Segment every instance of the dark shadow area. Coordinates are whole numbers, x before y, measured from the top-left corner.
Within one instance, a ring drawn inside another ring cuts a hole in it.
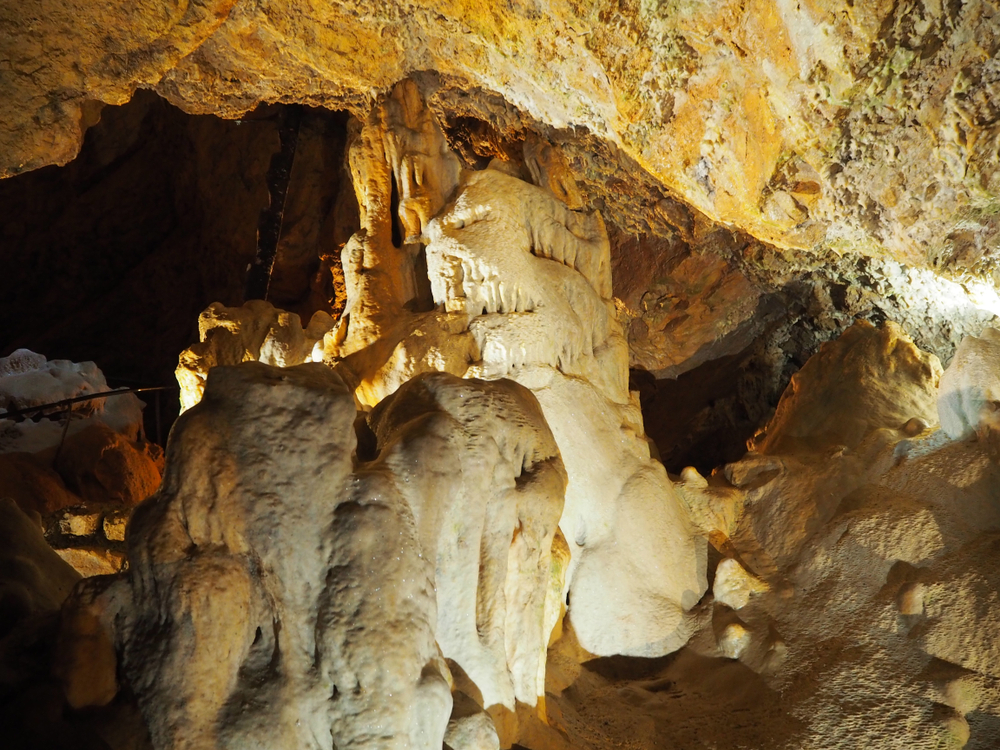
[[[720,749],[753,748],[758,749],[792,747],[803,725],[782,707],[780,694],[768,687],[761,677],[737,660],[702,656],[686,647],[670,655],[655,659],[615,657],[593,659],[583,664],[584,672],[557,700],[564,721],[573,724],[580,736],[588,739],[593,747],[687,748],[712,747]]]
[[[662,462],[669,472],[676,474],[687,466],[693,466],[706,475],[718,466],[740,459],[746,451],[746,442],[756,431],[761,415],[769,408],[768,404],[747,404],[741,387],[749,354],[745,352],[712,360],[674,379],[655,379],[651,373],[633,369],[630,374],[630,388],[639,391],[646,432],[656,445]]]
[[[5,273],[4,294],[0,296],[0,357],[23,346],[53,359],[94,360],[112,385],[173,385],[178,353],[198,339],[197,316],[210,302],[241,305],[246,271],[255,253],[258,217],[268,200],[265,172],[278,143],[276,120],[281,106],[262,107],[238,120],[188,115],[148,91],[139,91],[128,104],[103,109],[100,122],[88,131],[79,157],[64,167],[49,167],[0,181],[0,255]],[[269,301],[307,316],[317,309],[333,309],[337,297],[330,265],[339,265],[339,246],[356,224],[356,208],[337,211],[338,196],[353,203],[353,190],[340,191],[347,115],[308,108],[303,115],[301,144],[293,167]],[[149,438],[164,437],[177,412],[176,393],[161,395],[158,431],[154,397],[147,398],[146,425]],[[339,233],[331,223],[344,224]]]

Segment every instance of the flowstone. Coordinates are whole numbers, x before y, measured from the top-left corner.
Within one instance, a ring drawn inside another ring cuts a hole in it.
[[[650,457],[637,396],[628,391],[628,351],[612,296],[608,239],[600,214],[570,209],[565,200],[575,203],[552,147],[533,141],[525,145],[526,163],[546,187],[535,186],[508,173],[519,171],[496,161],[484,171],[463,170],[413,83],[405,80],[364,122],[351,124],[348,151],[362,227],[342,249],[348,300],[342,317],[322,341],[323,361],[338,369],[364,408],[373,408],[422,372],[446,372],[462,378],[511,379],[534,392],[565,463],[568,485],[559,526],[571,553],[566,579],[570,619],[583,647],[596,655],[660,656],[680,647],[690,634],[687,613],[707,589],[705,544],[661,464]],[[219,314],[257,332],[271,325],[248,307]],[[233,329],[230,334],[241,341],[262,338]],[[262,351],[250,346],[243,359],[262,359]],[[309,353],[302,349],[300,361],[318,358],[318,345]],[[202,359],[195,380],[213,363]],[[393,211],[393,181],[399,197],[398,211]],[[196,362],[186,352],[181,362]]]
[[[93,665],[94,621],[101,622],[117,655],[118,671],[137,698],[156,748],[441,748],[451,712],[451,675],[445,657],[473,679],[487,705],[533,704],[544,691],[545,651],[559,612],[566,564],[557,535],[567,479],[555,443],[532,393],[510,381],[487,382],[434,373],[414,379],[370,415],[379,454],[371,461],[359,459],[354,396],[336,373],[318,363],[280,369],[253,362],[210,370],[203,399],[181,417],[171,435],[166,476],[160,492],[137,509],[128,529],[129,572],[80,587],[66,608],[65,664]],[[63,680],[77,707],[106,703],[115,691],[88,692],[87,684],[114,685],[114,657],[110,676],[67,672]]]

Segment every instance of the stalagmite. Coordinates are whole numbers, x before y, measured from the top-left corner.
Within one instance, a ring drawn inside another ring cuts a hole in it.
[[[986,328],[979,337],[967,336],[961,343],[952,362],[942,377],[937,404],[941,425],[951,439],[961,439],[976,434],[984,438],[1000,429],[1000,331],[993,328]]]
[[[424,106],[412,82],[403,82],[354,134],[350,156],[363,227],[343,248],[348,300],[344,315],[323,340],[323,360],[341,371],[362,404],[372,408],[420,373],[436,371],[484,379],[509,378],[530,389],[538,399],[567,467],[568,485],[560,528],[569,546],[570,616],[582,644],[595,654],[661,655],[680,647],[687,638],[686,612],[706,590],[704,541],[695,530],[662,465],[650,458],[637,402],[628,390],[628,353],[611,296],[609,246],[601,215],[572,210],[554,194],[496,169],[460,173],[438,125]],[[240,343],[225,361],[262,358],[257,348],[275,312],[251,305],[224,315],[233,320],[225,335]],[[199,383],[213,362],[203,343],[181,356],[183,382]],[[426,275],[422,279],[415,259],[421,247],[405,243],[417,239],[426,243]],[[428,286],[433,309],[415,312],[421,285]],[[390,212],[392,179],[400,185],[399,218]],[[393,243],[392,223],[401,220],[408,238],[398,247]],[[298,361],[317,360],[319,351],[299,347]],[[197,385],[184,389],[197,398]],[[205,317],[223,314],[212,307]]]
[[[122,677],[137,697],[156,747],[440,748],[451,710],[449,659],[474,681],[485,707],[534,704],[544,692],[545,654],[563,590],[564,561],[553,554],[567,479],[555,443],[531,392],[509,381],[487,382],[434,373],[412,380],[371,414],[379,455],[368,462],[357,455],[354,397],[336,374],[319,363],[279,369],[255,363],[211,369],[202,401],[184,415],[173,432],[164,487],[133,517],[128,534],[130,572],[76,594],[64,639],[70,667],[91,647],[93,628],[81,625],[97,618],[116,645]],[[111,699],[104,691],[89,699],[84,676],[69,669],[65,680],[78,707]]]
[[[0,256],[5,260],[0,324],[0,749],[13,750],[676,750],[680,748],[996,750],[1000,737],[1000,0],[463,2],[447,0],[81,3],[0,1]],[[109,383],[156,387],[157,395],[108,395]],[[270,282],[251,293],[255,253]]]

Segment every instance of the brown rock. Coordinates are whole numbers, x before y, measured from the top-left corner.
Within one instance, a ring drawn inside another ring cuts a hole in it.
[[[81,499],[67,488],[62,479],[43,459],[29,453],[0,453],[0,496],[12,498],[27,513],[35,512],[44,515],[50,514],[81,503]]]
[[[878,428],[900,429],[913,418],[919,418],[930,424],[937,422],[937,389],[943,369],[936,356],[920,351],[895,323],[889,322],[879,330],[863,319],[846,331],[838,340],[826,344],[792,378],[778,405],[775,415],[763,432],[752,441],[754,451],[773,454],[794,450],[796,446],[812,448],[831,446],[856,447],[869,432]]]
[[[53,673],[62,685],[68,704],[75,709],[91,706],[104,706],[114,698],[118,690],[116,671],[117,661],[112,640],[101,619],[103,601],[100,597],[110,581],[100,578],[86,580],[76,587],[62,608],[60,629],[53,660]]]
[[[116,502],[131,506],[140,502],[153,493],[159,485],[160,473],[153,459],[147,454],[138,450],[122,436],[100,423],[94,423],[66,440],[58,456],[58,467],[61,474],[70,485],[74,487],[87,502],[98,504]]]
[[[636,178],[643,173],[714,220],[728,222],[783,248],[807,248],[823,242],[853,251],[876,246],[907,262],[974,264],[997,238],[997,66],[986,51],[996,49],[998,10],[985,0],[956,4],[877,3],[860,11],[854,2],[642,3],[560,4],[540,14],[531,3],[491,4],[391,1],[372,17],[367,3],[351,0],[330,6],[279,0],[257,5],[215,0],[179,12],[159,7],[37,0],[0,10],[8,72],[3,83],[2,176],[71,159],[103,103],[123,103],[138,86],[150,86],[185,110],[236,118],[262,101],[295,101],[363,114],[373,95],[414,74],[466,96],[466,114],[484,115],[499,100],[539,128],[587,130],[605,147],[622,150]],[[929,196],[937,198],[933,211],[922,210]]]
[[[57,610],[80,576],[73,569],[59,558],[47,544],[40,529],[12,500],[0,497],[0,637],[7,634],[20,620],[34,613]]]
[[[124,554],[99,547],[73,547],[54,550],[56,554],[67,563],[84,578],[116,574],[121,571],[125,560]]]

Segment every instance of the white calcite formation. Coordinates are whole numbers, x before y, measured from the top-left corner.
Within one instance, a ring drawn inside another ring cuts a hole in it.
[[[567,560],[558,526],[566,487],[566,473],[538,403],[526,389],[510,381],[463,380],[443,373],[430,373],[409,381],[374,410],[370,418],[379,449],[378,464],[391,472],[414,515],[423,555],[434,562],[438,615],[435,636],[444,656],[458,664],[479,690],[485,707],[501,705],[513,711],[516,701],[533,706],[544,693],[545,661],[549,637],[560,615]]]
[[[197,403],[202,399],[207,371],[218,365],[232,365],[247,361],[257,361],[276,366],[287,366],[322,360],[322,337],[335,325],[333,320],[327,313],[317,312],[304,330],[298,315],[277,309],[265,301],[253,300],[238,308],[228,308],[216,302],[199,315],[199,342],[183,352],[180,357],[176,375],[181,391],[180,399],[182,412]]]
[[[134,515],[129,532],[130,573],[103,594],[120,652],[120,668],[137,696],[156,748],[250,747],[325,748],[439,748],[451,709],[446,669],[434,641],[433,564],[421,553],[416,522],[393,477],[377,467],[355,474],[354,399],[340,379],[321,364],[278,370],[259,364],[213,369],[203,402],[183,416],[173,432],[163,490]]]
[[[118,669],[136,695],[156,748],[440,748],[452,713],[451,676],[445,656],[474,681],[487,705],[533,704],[544,691],[545,649],[559,615],[566,561],[558,530],[567,478],[555,442],[531,392],[511,381],[485,382],[436,373],[413,379],[370,415],[379,455],[366,463],[357,454],[355,398],[336,373],[318,363],[285,368],[246,363],[211,369],[202,401],[183,415],[171,435],[165,482],[159,493],[135,512],[128,531],[130,571],[119,579],[82,591],[68,608],[75,623],[97,618],[118,652]],[[85,676],[71,672],[65,677],[78,707],[111,700],[107,691],[88,696]],[[70,632],[64,637],[73,664],[95,639]]]
[[[343,250],[349,304],[326,357],[352,373],[360,400],[373,406],[419,371],[442,370],[464,377],[509,378],[533,390],[563,456],[569,481],[560,527],[570,547],[570,618],[583,646],[596,654],[659,655],[679,647],[686,640],[684,613],[705,591],[703,542],[697,541],[664,469],[649,456],[638,405],[627,390],[628,353],[612,300],[608,242],[600,216],[571,210],[553,193],[496,169],[455,174],[452,154],[442,153],[443,134],[428,118],[414,90],[404,84],[360,132],[351,153],[364,229]],[[388,175],[409,175],[409,170],[425,176],[407,187],[412,205],[407,234],[421,237],[427,248],[392,246]],[[411,156],[380,152],[381,132],[405,132]],[[426,312],[408,312],[422,300],[415,257],[425,253],[431,308]]]
[[[463,171],[413,84],[405,81],[361,126],[354,126],[348,154],[363,227],[342,250],[348,302],[340,321],[322,340],[323,361],[337,368],[365,408],[374,407],[420,373],[439,371],[465,378],[508,378],[532,390],[554,435],[569,476],[560,528],[569,548],[570,618],[582,645],[594,654],[663,655],[681,646],[689,635],[686,614],[706,590],[704,539],[698,535],[661,464],[650,457],[637,398],[628,392],[628,351],[611,294],[609,245],[600,215],[569,209],[572,191],[534,186],[496,167],[476,172]],[[213,335],[233,344],[225,362],[263,358],[263,342],[277,310],[252,302],[239,311],[214,306],[205,314],[228,321],[221,334],[202,333],[203,342],[181,356],[180,377],[187,405],[198,401],[197,384],[219,357]],[[551,148],[528,143],[525,160],[546,186],[562,184]],[[299,362],[320,359],[318,331],[303,337],[315,346],[295,349]],[[399,220],[406,240],[398,247],[392,243],[392,222]],[[400,195],[398,217],[391,214],[393,179]]]
[[[962,439],[977,434],[983,438],[1000,428],[1000,331],[987,327],[979,337],[967,336],[960,344],[950,365],[943,375],[937,404],[941,426],[952,439]]]
[[[0,358],[0,426],[0,452],[36,452],[58,445],[63,438],[77,433],[95,422],[102,422],[130,441],[135,441],[141,432],[143,403],[132,393],[80,402],[50,410],[54,412],[72,411],[72,418],[66,431],[59,420],[46,417],[18,422],[3,418],[3,412],[50,404],[68,399],[111,391],[103,374],[93,362],[74,363],[67,360],[47,360],[45,356],[20,348],[7,357]]]

